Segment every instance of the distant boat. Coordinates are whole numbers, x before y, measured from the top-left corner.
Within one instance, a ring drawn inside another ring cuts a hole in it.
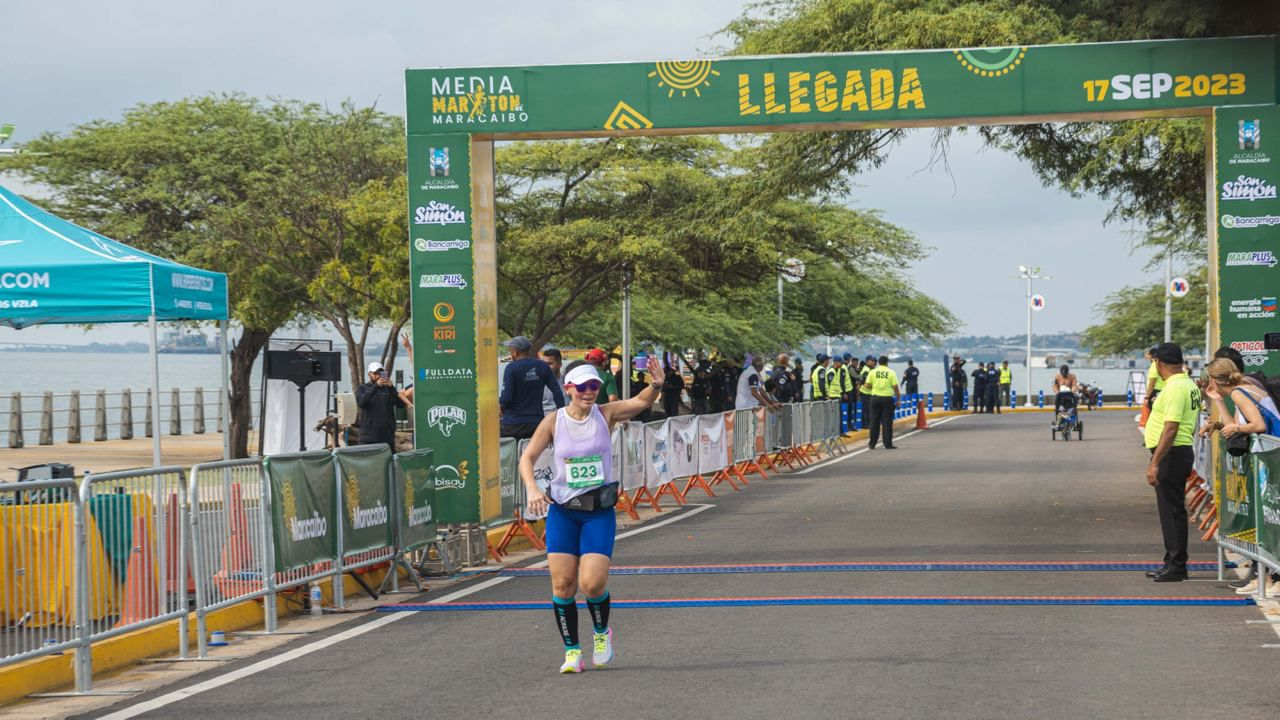
[[[218,350],[217,343],[209,340],[204,334],[197,332],[170,332],[165,335],[158,348],[158,353],[171,354],[216,354]]]

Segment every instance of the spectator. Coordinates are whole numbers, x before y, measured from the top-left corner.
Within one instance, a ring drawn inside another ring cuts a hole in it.
[[[557,386],[563,387],[563,376],[562,372],[563,360],[561,351],[556,348],[548,348],[540,352],[540,357],[550,367]],[[553,392],[548,388],[544,388],[542,403],[544,416],[556,410]]]
[[[664,380],[660,394],[664,411],[669,418],[679,415],[682,392],[685,386],[684,381],[677,369],[671,366],[664,352]]]
[[[985,379],[986,383],[985,388],[985,410],[988,414],[993,413],[999,414],[1001,411],[999,401],[999,394],[1000,372],[996,367],[994,362],[988,362]]]
[[[770,399],[764,390],[761,374],[764,364],[764,359],[758,356],[752,359],[751,363],[739,376],[736,383],[736,390],[734,404],[734,409],[743,409],[761,406],[773,409],[781,408],[781,404]]]
[[[531,341],[526,336],[517,336],[502,344],[510,350],[510,362],[504,370],[502,390],[499,399],[501,413],[500,424],[500,438],[530,439],[544,416],[542,408],[543,387],[551,390],[556,408],[562,408],[565,403],[563,392],[553,372],[547,363],[534,357]]]
[[[710,361],[700,356],[693,372],[692,382],[689,389],[689,393],[693,414],[707,414],[709,410],[708,400],[709,396],[711,365]]]
[[[967,377],[966,373],[963,369],[965,362],[959,355],[955,355],[949,372],[951,385],[951,410],[964,410],[964,396],[967,386]]]
[[[408,409],[412,410],[414,398],[414,386],[412,382],[399,391],[398,395]],[[406,351],[410,363],[411,377],[415,374],[413,370],[414,366],[412,343],[407,333],[401,333],[401,342]]]
[[[359,413],[357,424],[360,444],[386,444],[395,452],[395,423],[394,408],[406,406],[389,377],[387,370],[380,362],[373,362],[368,367],[368,381],[355,388],[355,397]]]
[[[978,413],[983,412],[983,408],[986,390],[986,370],[982,363],[978,363],[977,368],[971,373],[974,380],[972,395],[970,399],[971,403],[971,413]]]
[[[908,396],[915,395],[919,393],[918,379],[920,374],[919,369],[914,366],[913,360],[908,359],[907,363],[908,367],[904,370],[902,382],[905,392]]]
[[[609,366],[609,358],[605,351],[599,348],[594,348],[586,353],[586,361],[596,367],[602,386],[596,397],[597,405],[619,400],[619,391],[614,376]]]

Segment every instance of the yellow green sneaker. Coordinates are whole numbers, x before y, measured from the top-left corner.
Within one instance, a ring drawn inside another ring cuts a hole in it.
[[[614,653],[612,645],[612,628],[606,628],[606,631],[602,633],[598,632],[593,633],[593,655],[592,653],[593,667],[605,667],[614,657]]]
[[[585,672],[585,662],[582,656],[582,650],[578,648],[566,649],[565,656],[565,660],[560,669],[560,673],[580,673]]]

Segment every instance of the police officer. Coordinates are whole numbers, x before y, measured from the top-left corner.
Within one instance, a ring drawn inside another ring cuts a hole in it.
[[[919,369],[914,366],[914,361],[909,358],[907,362],[908,366],[904,371],[902,381],[905,393],[908,397],[919,394],[918,378],[920,373]]]
[[[823,353],[817,353],[815,364],[810,377],[811,395],[811,400],[823,400],[827,398],[828,392],[828,387],[832,380],[830,369],[830,357]]]
[[[1163,568],[1147,574],[1156,582],[1175,582],[1187,579],[1188,537],[1188,520],[1185,497],[1185,485],[1193,467],[1193,434],[1202,405],[1201,392],[1192,379],[1183,372],[1183,357],[1181,347],[1173,343],[1165,343],[1153,349],[1152,353],[1163,387],[1153,403],[1144,434],[1145,445],[1151,452],[1151,459],[1146,472],[1147,483],[1155,489],[1165,552]]]
[[[850,358],[834,357],[832,369],[834,373],[834,385],[837,397],[841,402],[841,410],[843,414],[847,431],[851,431],[855,423],[852,394],[855,387],[853,380],[853,368],[849,366]]]
[[[951,410],[964,410],[964,404],[963,397],[967,386],[967,376],[963,368],[965,362],[959,355],[955,355],[950,369],[951,393]]]
[[[883,355],[878,358],[877,364],[869,369],[862,390],[864,397],[869,397],[869,409],[870,449],[874,449],[883,432],[883,441],[885,449],[895,449],[892,439],[894,407],[900,398],[899,381],[895,372],[888,367],[888,357]]]
[[[790,371],[792,378],[792,402],[803,402],[805,398],[804,387],[806,381],[806,377],[801,359],[797,356]]]
[[[1000,413],[999,400],[999,380],[1000,376],[999,371],[996,367],[994,362],[989,362],[987,365],[985,396],[986,413]]]
[[[999,370],[999,406],[1011,406],[1011,392],[1012,374],[1007,360],[1004,360]]]
[[[983,411],[983,406],[985,398],[986,386],[986,369],[982,363],[978,363],[977,367],[971,374],[974,379],[973,389],[971,397],[971,413],[978,413]]]

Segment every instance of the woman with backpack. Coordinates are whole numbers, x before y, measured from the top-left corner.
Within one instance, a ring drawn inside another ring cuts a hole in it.
[[[1208,424],[1204,432],[1219,430],[1225,439],[1238,434],[1259,434],[1280,435],[1280,413],[1275,402],[1269,394],[1246,380],[1234,362],[1226,358],[1218,358],[1206,367],[1208,382],[1204,394],[1211,399],[1216,407],[1219,420]],[[1223,400],[1229,396],[1235,408],[1234,418],[1228,411]]]

